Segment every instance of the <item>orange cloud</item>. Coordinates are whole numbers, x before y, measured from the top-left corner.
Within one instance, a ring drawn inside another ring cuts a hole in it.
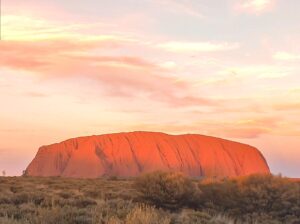
[[[262,135],[272,133],[274,128],[279,127],[281,120],[280,118],[270,117],[263,118],[256,118],[245,120],[235,120],[224,122],[217,120],[205,120],[205,119],[195,122],[187,122],[183,124],[178,124],[178,122],[163,124],[156,124],[146,123],[136,126],[132,126],[132,130],[147,130],[151,131],[160,130],[167,132],[176,133],[184,133],[189,132],[196,133],[202,133],[208,135],[223,137],[232,138],[239,138],[243,139],[250,138],[256,138]]]
[[[31,92],[26,92],[25,95],[31,97],[38,98],[43,97],[47,97],[47,94],[46,94],[39,92],[29,91]]]
[[[283,103],[281,104],[277,104],[273,106],[274,109],[284,111],[295,110],[297,110],[295,111],[300,110],[300,103]]]
[[[35,71],[41,69],[45,70],[49,65],[58,63],[61,60],[68,58],[68,56],[63,54],[71,53],[82,52],[93,49],[100,48],[114,48],[118,46],[119,42],[110,40],[96,41],[90,41],[62,40],[32,41],[6,41],[4,40],[0,42],[0,65],[11,68],[16,69],[22,69],[31,71]]]
[[[81,55],[77,56],[76,55],[72,56],[71,54],[70,58],[71,58],[78,61],[79,62],[85,61],[94,65],[108,65],[113,67],[134,68],[147,69],[152,70],[150,69],[157,70],[162,70],[160,71],[164,70],[157,65],[152,63],[151,63],[141,58],[136,57],[124,56],[90,56],[86,55],[86,56]]]
[[[41,77],[49,77],[53,78],[68,77],[83,77],[97,81],[102,87],[103,94],[116,97],[140,96],[149,98],[175,106],[199,105],[214,106],[218,103],[213,100],[201,97],[189,96],[187,93],[190,87],[185,81],[177,82],[176,78],[167,75],[167,69],[157,64],[139,57],[123,56],[105,56],[93,53],[97,49],[115,49],[123,45],[116,40],[101,40],[96,41],[80,40],[62,40],[20,41],[1,41],[0,46],[1,50],[0,55],[0,65],[7,68],[29,71]]]
[[[221,122],[221,124],[218,124],[218,122],[207,123],[208,127],[208,133],[214,135],[223,136],[233,138],[256,138],[263,134],[265,134],[272,133],[273,129],[278,127],[281,121],[281,118],[273,117],[263,117],[261,118],[254,118],[238,120],[230,122],[230,121],[225,122]]]
[[[222,129],[222,131],[216,133],[220,136],[225,136],[231,138],[256,138],[263,134],[266,134],[270,132],[266,129],[262,128],[256,128],[252,127],[248,128],[246,127],[242,128],[234,127],[232,128],[228,128]]]

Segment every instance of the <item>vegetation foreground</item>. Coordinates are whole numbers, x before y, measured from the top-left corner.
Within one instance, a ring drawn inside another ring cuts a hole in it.
[[[265,176],[257,175],[235,179],[213,180],[214,179],[192,180],[179,173],[172,173],[156,172],[133,179],[104,178],[96,179],[69,179],[56,177],[48,178],[26,177],[0,177],[0,224],[7,224],[23,223],[28,224],[103,224],[175,224],[180,223],[191,224],[195,223],[204,224],[208,223],[213,224],[255,223],[278,224],[276,223],[300,224],[300,182],[293,182],[288,179],[269,175]]]

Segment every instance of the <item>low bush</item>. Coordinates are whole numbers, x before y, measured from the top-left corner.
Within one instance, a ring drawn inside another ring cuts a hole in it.
[[[192,207],[196,204],[200,194],[200,192],[196,184],[190,179],[181,173],[177,173],[173,172],[169,173],[167,172],[157,171],[157,172],[146,174],[136,179],[135,186],[140,195],[142,199],[155,205],[159,207],[171,209],[177,209],[186,206],[190,206]]]
[[[300,222],[300,184],[296,182],[293,182],[286,178],[278,177],[270,175],[253,175],[251,176],[225,180],[221,182],[211,183],[204,183],[200,182],[199,187],[203,193],[199,203],[200,208],[210,209],[219,212],[225,212],[233,217],[238,217],[243,220],[253,223],[257,221],[261,223],[273,223],[273,220],[278,220],[279,223],[293,223]]]

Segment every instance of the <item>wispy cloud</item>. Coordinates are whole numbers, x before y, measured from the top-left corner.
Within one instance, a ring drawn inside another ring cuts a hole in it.
[[[236,8],[238,11],[243,12],[249,13],[258,14],[268,11],[274,7],[275,1],[276,0],[245,0],[243,1],[239,1],[241,2],[237,3]]]
[[[197,3],[192,1],[177,0],[157,0],[156,3],[165,7],[165,9],[178,14],[183,14],[198,18],[202,18],[206,17],[202,14],[200,6],[194,3]]]
[[[209,135],[216,136],[231,138],[249,139],[256,138],[260,136],[265,134],[269,134],[273,132],[274,128],[277,128],[280,124],[281,120],[279,118],[267,117],[262,117],[260,118],[251,118],[243,120],[230,120],[224,121],[208,119],[206,120],[195,121],[192,123],[188,122],[183,124],[178,123],[158,124],[146,123],[134,126],[132,126],[132,130],[151,130],[149,131],[162,130],[167,132],[178,133],[184,133],[188,132],[197,133],[201,133]]]
[[[238,43],[234,43],[220,42],[222,43],[214,42],[182,42],[173,41],[169,42],[163,43],[157,45],[158,47],[168,51],[181,53],[182,52],[211,52],[226,51],[231,50],[238,49],[240,45]]]
[[[2,39],[4,40],[37,41],[35,40],[72,39],[79,39],[83,41],[94,41],[117,40],[121,40],[120,38],[125,41],[133,41],[128,37],[122,36],[118,36],[113,34],[101,35],[92,34],[88,34],[91,30],[107,28],[107,25],[102,23],[76,23],[78,24],[70,23],[56,22],[40,18],[22,15],[2,15]]]
[[[273,106],[275,108],[273,109],[284,111],[300,111],[300,103],[298,102],[294,102],[296,103],[283,103],[277,104]]]
[[[214,135],[223,136],[234,138],[256,138],[260,136],[260,135],[267,134],[271,133],[273,129],[278,127],[281,121],[282,120],[277,117],[253,117],[246,119],[228,120],[225,122],[220,122],[216,121],[209,124],[208,122],[209,129],[209,133]],[[221,127],[223,128],[217,128],[215,127],[219,125],[223,126]]]
[[[40,92],[39,92],[29,91],[31,92],[26,92],[25,95],[30,97],[39,98],[47,97],[48,95],[44,93]]]
[[[275,59],[285,61],[293,61],[300,60],[300,54],[296,54],[282,51],[278,52],[274,55],[274,57]]]
[[[98,49],[112,49],[117,48],[121,45],[121,42],[114,40],[83,41],[79,40],[71,40],[68,39],[64,40],[53,40],[29,42],[25,41],[1,41],[0,45],[1,49],[0,56],[1,60],[0,64],[5,67],[20,69],[35,72],[40,72],[45,75],[45,74],[60,70],[67,72],[73,72],[81,66],[88,68],[112,68],[137,69],[157,70],[161,67],[139,57],[125,56],[109,56],[95,55],[89,51],[92,51]]]
[[[188,93],[191,86],[185,81],[178,82],[177,77],[169,76],[167,73],[175,64],[170,62],[166,63],[154,62],[139,56],[120,55],[108,53],[116,49],[122,49],[123,46],[132,41],[125,36],[120,35],[116,36],[106,35],[83,35],[79,34],[73,35],[73,32],[65,31],[64,35],[56,36],[56,31],[51,34],[32,39],[31,34],[23,34],[24,40],[18,39],[18,35],[14,34],[8,37],[9,40],[3,40],[0,44],[0,65],[4,67],[30,72],[40,77],[46,78],[49,77],[58,79],[63,77],[92,79],[100,85],[103,94],[112,97],[129,97],[138,96],[150,98],[156,101],[179,107],[179,106],[200,105],[213,106],[218,103],[214,100],[203,97],[192,96]],[[29,94],[32,96],[39,96],[39,94]],[[36,27],[31,28],[34,31]]]
[[[252,66],[241,66],[237,67],[227,68],[219,72],[219,74],[225,79],[217,79],[218,82],[224,80],[224,82],[230,82],[230,80],[233,80],[245,78],[250,78],[267,79],[280,78],[288,75],[293,71],[292,67],[281,66],[273,65],[275,66],[269,65],[254,65]]]

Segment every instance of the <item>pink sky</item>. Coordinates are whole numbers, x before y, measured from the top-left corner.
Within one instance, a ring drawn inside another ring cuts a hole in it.
[[[216,136],[254,145],[260,149],[265,156],[273,173],[296,177],[300,177],[300,115],[300,37],[299,12],[300,2],[291,0],[210,0],[205,1],[187,0],[95,1],[48,0],[34,1],[3,0],[2,5],[2,39],[0,43],[0,170],[6,170],[8,175],[19,175],[35,155],[38,147],[78,136],[137,130],[166,132],[171,134],[194,133]]]

